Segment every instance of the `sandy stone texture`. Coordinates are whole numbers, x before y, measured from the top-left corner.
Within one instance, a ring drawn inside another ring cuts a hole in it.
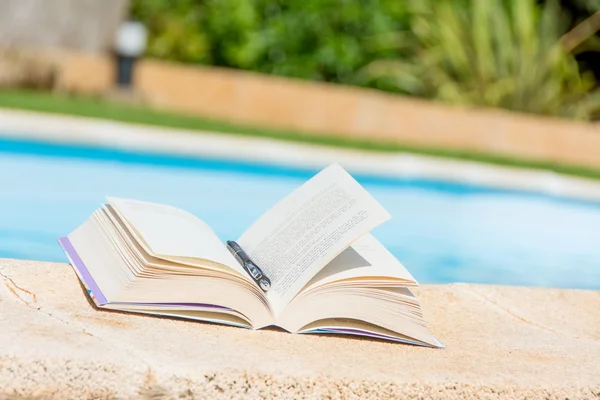
[[[275,330],[253,331],[210,324],[97,310],[92,307],[69,264],[0,259],[0,399],[202,399],[206,398],[413,399],[600,399],[600,292],[462,284],[422,286],[417,292],[433,332],[447,347],[445,351],[364,339],[328,336],[293,335]]]

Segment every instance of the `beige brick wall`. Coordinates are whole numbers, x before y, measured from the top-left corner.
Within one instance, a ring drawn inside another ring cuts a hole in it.
[[[597,125],[550,118],[544,118],[495,110],[464,110],[365,89],[284,79],[237,71],[204,67],[192,67],[152,60],[144,60],[138,65],[136,87],[150,104],[159,108],[195,114],[247,124],[283,128],[322,134],[371,139],[429,147],[472,151],[534,160],[600,168],[600,129]],[[108,57],[72,55],[61,58],[63,64],[59,82],[60,86],[69,90],[90,93],[102,93],[112,86],[114,67]]]
[[[51,54],[56,61],[59,70],[57,86],[58,90],[82,94],[92,95],[105,93],[111,89],[115,80],[115,66],[112,58],[104,55],[65,52]]]

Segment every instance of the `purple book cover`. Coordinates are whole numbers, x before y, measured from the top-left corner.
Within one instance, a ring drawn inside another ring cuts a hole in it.
[[[107,300],[95,281],[85,266],[83,262],[75,250],[67,237],[62,237],[57,240],[65,252],[77,274],[93,301],[97,306],[101,306],[107,304]]]

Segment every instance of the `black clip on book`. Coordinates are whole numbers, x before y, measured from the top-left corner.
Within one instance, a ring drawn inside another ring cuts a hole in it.
[[[269,279],[262,271],[249,257],[242,249],[237,242],[233,241],[227,241],[227,247],[232,254],[236,259],[242,266],[250,276],[259,286],[265,293],[271,288],[271,283]]]

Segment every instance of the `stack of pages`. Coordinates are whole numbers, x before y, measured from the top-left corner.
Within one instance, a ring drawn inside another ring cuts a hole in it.
[[[294,191],[264,214],[236,241],[252,261],[270,281],[270,288],[265,291],[206,223],[190,213],[171,206],[141,201],[112,198],[69,235],[59,240],[78,276],[96,305],[100,308],[200,320],[254,329],[276,326],[293,333],[327,333],[359,335],[433,347],[444,347],[427,329],[419,302],[409,288],[419,284],[390,252],[368,232],[391,217],[385,209],[338,164],[325,169]]]

